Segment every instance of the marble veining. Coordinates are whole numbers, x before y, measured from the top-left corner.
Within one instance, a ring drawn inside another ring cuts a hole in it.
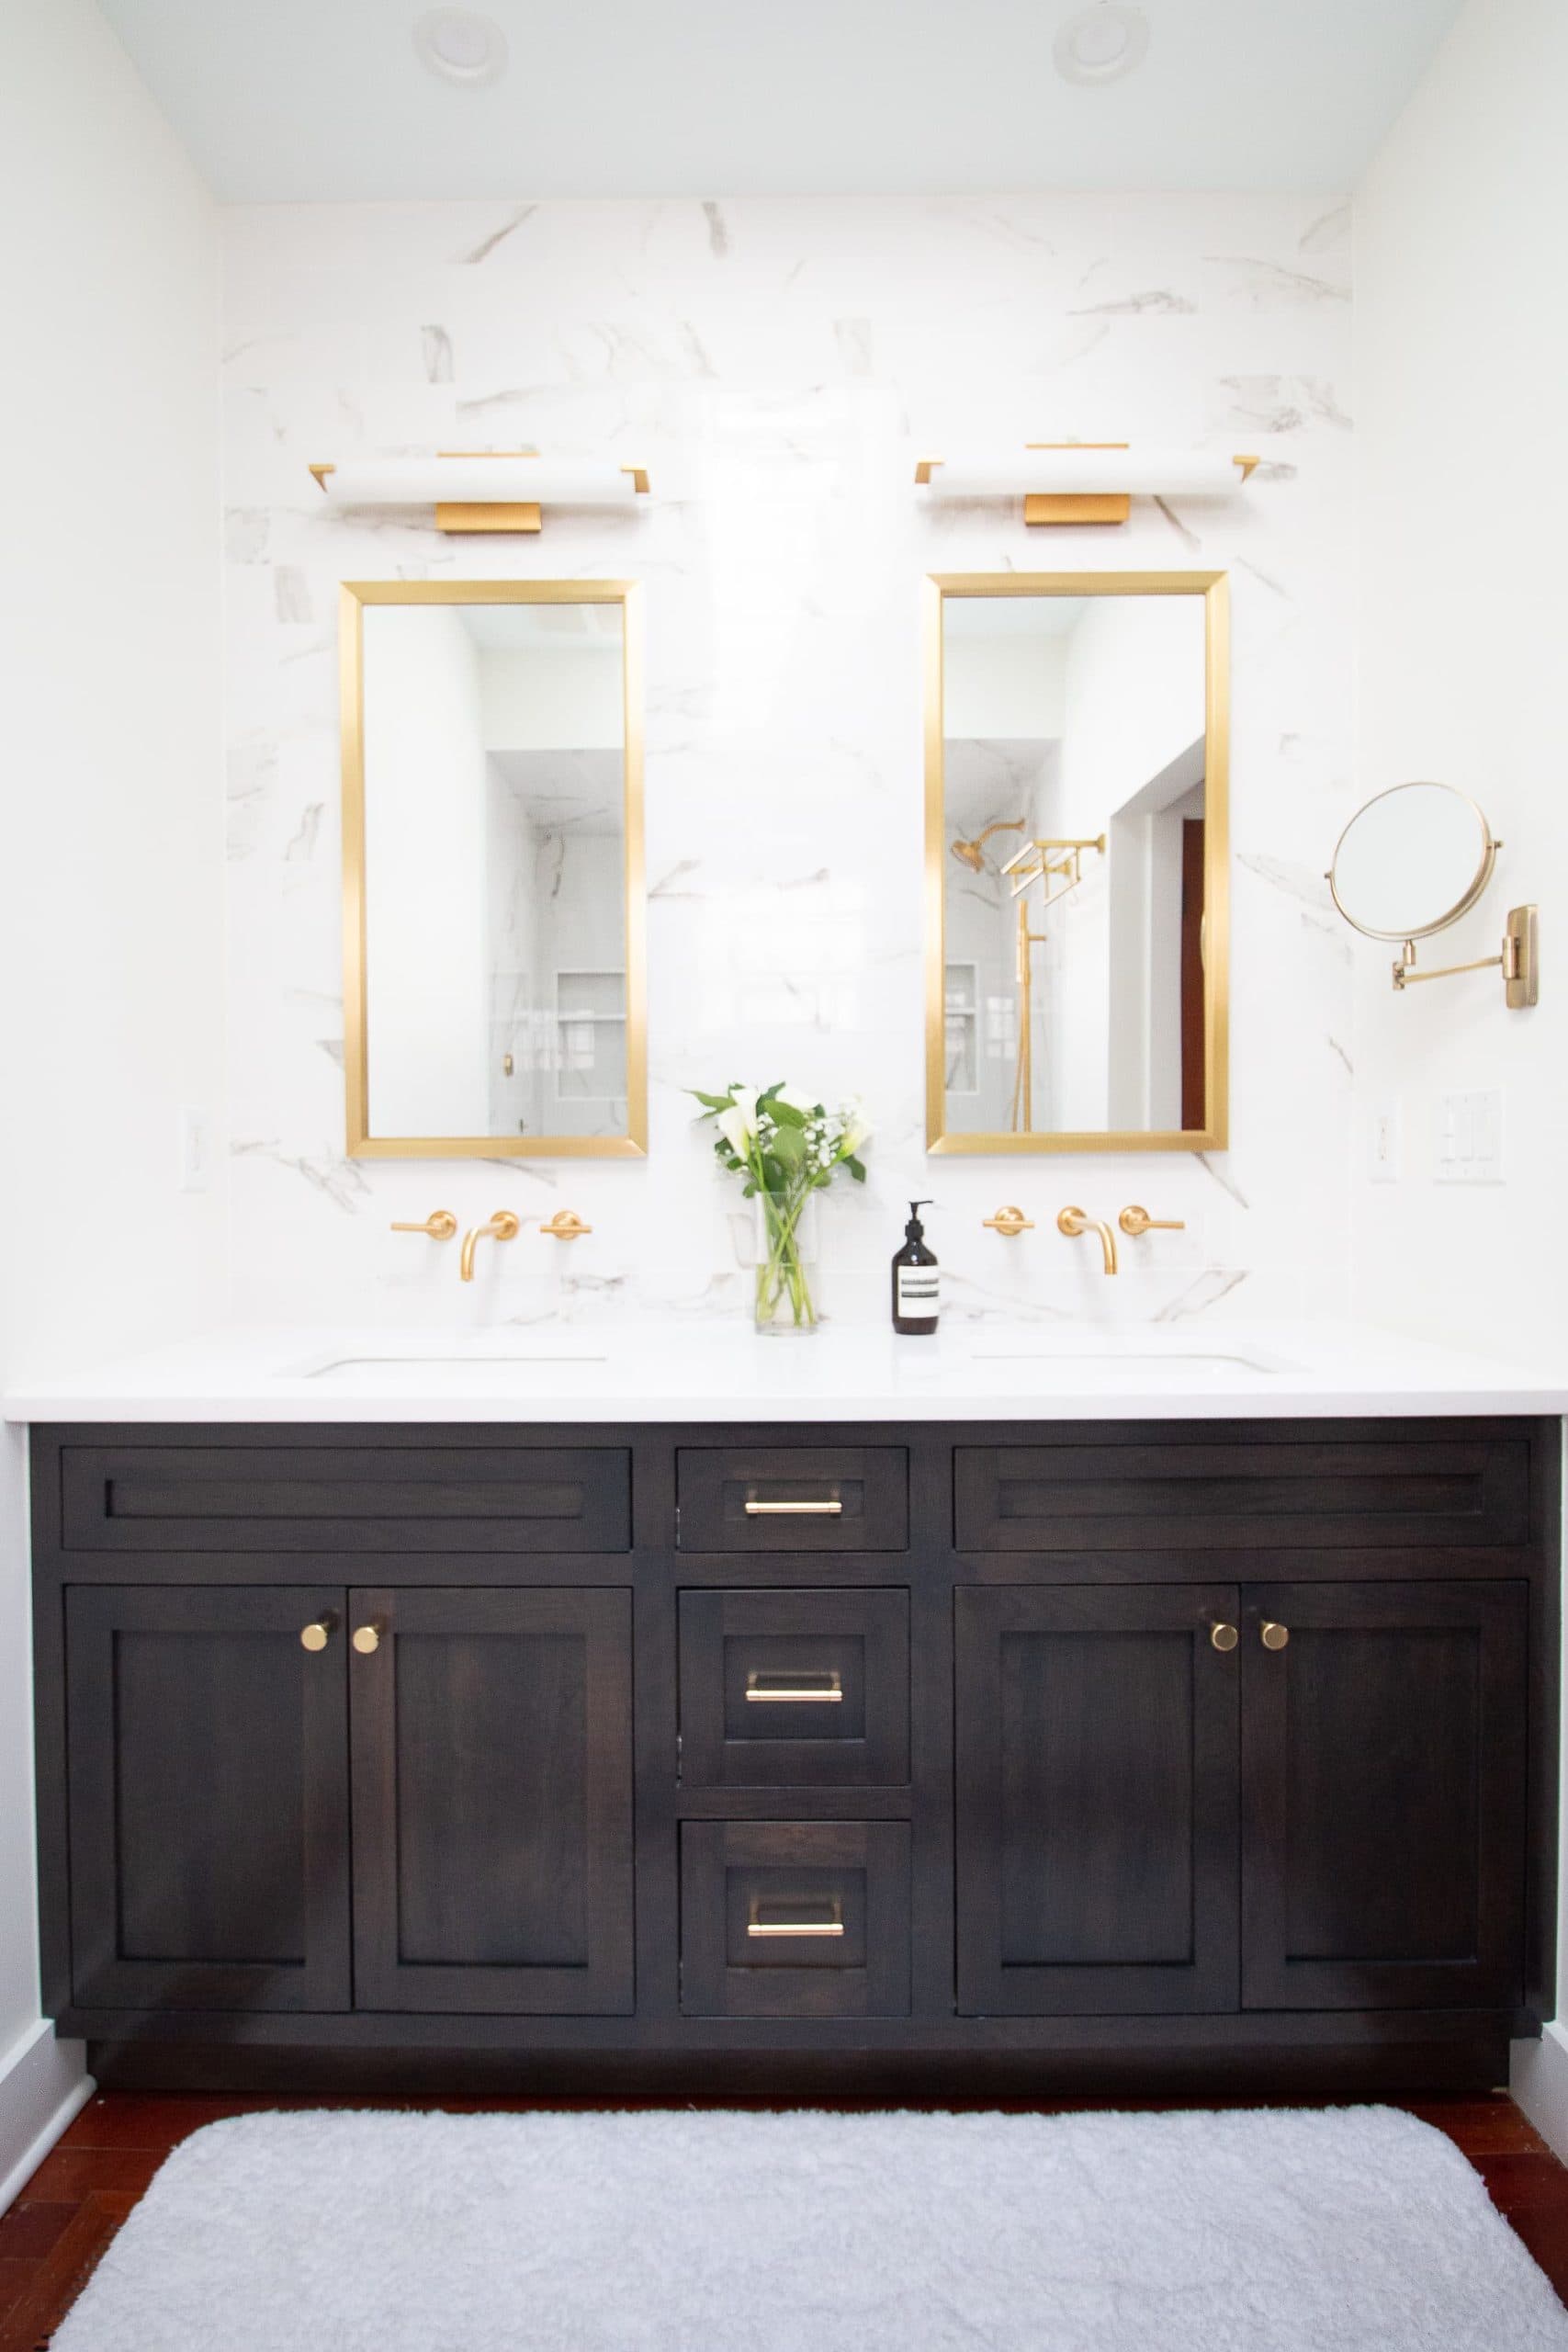
[[[927,1193],[953,1325],[1210,1322],[1337,1311],[1346,1294],[1350,967],[1312,885],[1351,805],[1349,221],[1324,198],[987,197],[241,208],[228,217],[224,349],[233,1306],[240,1317],[446,1328],[460,1307],[491,1326],[726,1321],[744,1314],[746,1282],[731,1188],[716,1181],[687,1089],[784,1074],[829,1098],[863,1093],[877,1130],[867,1187],[823,1204],[820,1297],[835,1321],[879,1321],[908,1198]],[[1226,1154],[928,1160],[923,1149],[922,795],[918,582],[927,571],[1210,567],[1233,574],[1233,1147]],[[632,577],[646,582],[650,1157],[644,1163],[350,1162],[344,1158],[335,608],[343,578]],[[565,458],[622,449],[650,466],[658,496],[636,516],[553,514],[536,539],[444,539],[421,516],[331,516],[306,469],[316,459],[529,443]],[[947,447],[1075,436],[1245,447],[1263,459],[1243,498],[1139,502],[1124,532],[1026,531],[1017,504],[918,504],[912,460]],[[1186,1234],[1147,1237],[1109,1282],[1053,1222],[1068,1199],[1105,1215],[1132,1201],[1188,1220]],[[513,1205],[525,1227],[461,1299],[454,1251],[388,1229],[442,1204],[468,1223]],[[1038,1228],[1009,1243],[981,1220],[1017,1198]],[[564,1204],[595,1227],[569,1249],[537,1230]]]

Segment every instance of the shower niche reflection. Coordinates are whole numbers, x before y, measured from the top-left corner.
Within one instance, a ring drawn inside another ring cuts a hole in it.
[[[928,1142],[943,1152],[1207,1148],[1225,1140],[1226,771],[1224,582],[1222,574],[962,575],[931,581],[928,657],[928,854],[933,943],[928,978]]]
[[[640,745],[637,705],[636,590],[616,582],[357,583],[345,587],[345,869],[348,942],[346,1054],[350,1149],[363,1156],[619,1155],[641,1149],[644,1124]]]

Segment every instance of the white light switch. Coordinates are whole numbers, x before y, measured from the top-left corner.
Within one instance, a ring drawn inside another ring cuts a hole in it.
[[[1438,1098],[1435,1141],[1435,1177],[1439,1182],[1497,1183],[1504,1182],[1503,1125],[1503,1099],[1501,1090],[1490,1089],[1443,1094]]]
[[[1403,1145],[1401,1111],[1397,1101],[1380,1106],[1371,1118],[1370,1179],[1375,1182],[1397,1182],[1403,1174]]]

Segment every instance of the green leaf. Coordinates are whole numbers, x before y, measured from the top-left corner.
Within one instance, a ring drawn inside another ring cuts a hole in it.
[[[854,1181],[863,1183],[866,1180],[866,1170],[863,1162],[855,1156],[847,1156],[842,1163],[848,1170]]]
[[[803,1124],[794,1126],[782,1123],[771,1141],[770,1151],[787,1168],[797,1169],[805,1159],[807,1148]]]
[[[694,1098],[706,1106],[709,1114],[731,1107],[731,1097],[728,1095],[714,1095],[694,1088],[687,1090]]]
[[[808,1123],[808,1116],[793,1106],[775,1098],[768,1106],[771,1114],[781,1127],[804,1131]]]

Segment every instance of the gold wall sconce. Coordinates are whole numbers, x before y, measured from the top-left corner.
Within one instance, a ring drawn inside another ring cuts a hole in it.
[[[1529,1009],[1540,1001],[1539,908],[1533,902],[1508,909],[1499,953],[1447,967],[1417,970],[1417,942],[1450,927],[1478,903],[1492,877],[1501,842],[1492,835],[1487,819],[1477,804],[1456,787],[1435,782],[1410,782],[1387,788],[1364,805],[1344,828],[1325,878],[1341,917],[1369,938],[1400,944],[1391,975],[1395,992],[1418,983],[1484,969],[1501,969],[1506,1009]]]
[[[1027,443],[1017,451],[952,460],[929,457],[917,461],[914,481],[934,500],[1024,499],[1024,522],[1030,526],[1122,526],[1129,520],[1134,495],[1223,497],[1234,494],[1261,462],[1256,455],[1222,456],[1200,451],[1149,448],[1135,451],[1126,443]]]
[[[340,509],[434,506],[434,527],[447,534],[539,533],[545,506],[634,508],[651,494],[649,469],[638,462],[545,459],[536,448],[508,452],[438,452],[434,458],[378,458],[311,464],[308,469],[332,506]]]

